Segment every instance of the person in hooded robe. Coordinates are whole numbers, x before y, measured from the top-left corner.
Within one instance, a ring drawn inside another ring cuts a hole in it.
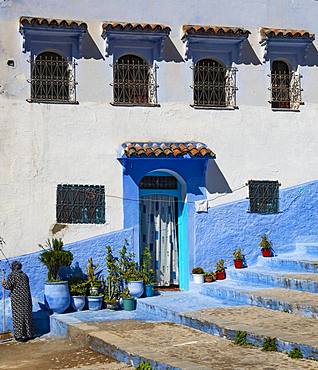
[[[4,278],[2,281],[2,285],[5,289],[10,290],[10,294],[12,310],[14,338],[18,341],[25,342],[33,337],[32,318],[32,301],[28,276],[22,270],[22,264],[18,261],[11,262],[11,271],[6,281]]]

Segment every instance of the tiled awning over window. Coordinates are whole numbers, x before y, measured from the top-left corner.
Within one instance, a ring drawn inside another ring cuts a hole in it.
[[[140,23],[122,22],[121,22],[105,21],[102,26],[104,31],[114,30],[121,31],[134,31],[155,32],[164,32],[168,34],[169,34],[171,30],[168,26],[161,24]]]
[[[260,32],[262,40],[264,40],[270,38],[282,38],[293,39],[297,38],[313,40],[315,39],[315,35],[314,34],[304,30],[287,29],[283,29],[269,28],[264,27],[260,29]]]
[[[51,27],[72,28],[80,28],[86,30],[88,25],[84,22],[76,20],[57,19],[53,18],[31,17],[23,16],[21,17],[20,18],[20,24],[22,27],[26,25],[29,26],[47,26]]]
[[[247,30],[239,27],[225,27],[221,26],[203,25],[183,25],[183,29],[184,37],[191,35],[217,36],[236,37],[245,37],[247,38],[250,33],[251,32]]]
[[[161,157],[176,158],[215,158],[215,153],[209,148],[205,144],[197,142],[173,143],[162,142],[160,143],[153,143],[146,142],[142,143],[124,143],[122,146],[124,151],[123,156],[129,158],[156,158]]]

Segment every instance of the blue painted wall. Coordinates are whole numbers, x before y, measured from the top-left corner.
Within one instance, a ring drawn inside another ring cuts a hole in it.
[[[247,259],[248,264],[254,263],[260,254],[259,242],[262,234],[266,233],[273,244],[274,250],[279,253],[286,252],[297,242],[318,242],[318,180],[301,185],[285,189],[280,191],[280,213],[268,215],[257,214],[248,212],[249,200],[244,200],[211,208],[205,213],[195,213],[195,254],[194,265],[201,266],[206,269],[213,270],[216,261],[222,257],[232,266],[232,253],[236,247],[241,247]]]
[[[73,253],[74,259],[71,267],[75,269],[81,269],[84,273],[89,256],[93,258],[93,262],[99,264],[100,268],[106,268],[106,263],[105,259],[106,255],[106,245],[112,245],[115,256],[126,241],[126,243],[129,250],[136,252],[134,249],[133,239],[133,229],[125,229],[115,232],[105,234],[84,240],[65,245],[65,249],[69,250]],[[40,310],[39,302],[43,303],[44,284],[47,279],[47,269],[38,259],[40,252],[41,251],[24,255],[14,258],[9,259],[10,262],[17,258],[23,265],[23,271],[27,273],[30,280],[30,285],[33,302],[33,311],[36,312]],[[10,292],[6,291],[6,315],[8,319],[8,327],[11,327],[11,309],[8,297]],[[5,269],[6,277],[10,270],[6,261],[2,259],[0,262],[0,268]],[[0,315],[0,320],[2,317],[2,308],[1,306]],[[2,291],[0,294],[0,299],[2,299]]]

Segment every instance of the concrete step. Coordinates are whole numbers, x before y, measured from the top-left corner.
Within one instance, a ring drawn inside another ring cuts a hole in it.
[[[260,370],[265,368],[294,369],[306,368],[311,369],[318,369],[318,363],[310,360],[294,360],[279,352],[264,352],[257,348],[236,345],[232,342],[188,327],[166,322],[152,322],[140,320],[116,320],[105,322],[80,322],[68,324],[67,336],[73,341],[80,342],[94,350],[120,361],[136,366],[142,361],[149,362],[153,369],[183,369],[190,370],[217,369],[228,370],[233,369]],[[63,322],[64,314],[54,318]]]
[[[306,257],[305,259],[303,255],[281,255],[267,258],[262,258],[262,260],[258,260],[258,263],[262,266],[268,269],[272,269],[282,271],[295,272],[314,273],[318,273],[318,259],[314,260]]]
[[[240,282],[246,282],[249,284],[255,284],[260,286],[273,287],[277,287],[296,290],[309,292],[314,293],[318,293],[318,274],[312,273],[291,273],[285,272],[285,273],[274,271],[273,270],[256,268],[235,269],[231,269],[227,270],[227,275],[230,279],[239,281]]]
[[[236,281],[225,281],[205,284],[201,285],[201,294],[207,295],[216,298],[232,302],[233,305],[238,304],[242,304],[268,308],[274,310],[285,311],[303,316],[318,318],[318,295],[313,293],[297,291],[293,291],[288,289],[278,288],[271,288],[265,289],[255,286],[248,286],[240,285],[236,286]]]

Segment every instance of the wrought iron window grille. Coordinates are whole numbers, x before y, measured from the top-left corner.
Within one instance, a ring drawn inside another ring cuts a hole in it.
[[[29,61],[31,68],[31,78],[29,81],[31,88],[31,94],[29,102],[48,103],[60,103],[77,104],[76,97],[76,67],[77,63],[73,60],[66,59],[55,53],[43,53]]]
[[[301,93],[303,90],[301,87],[301,80],[302,76],[296,71],[286,73],[286,72],[276,71],[267,76],[271,78],[271,86],[269,89],[271,92],[271,99],[269,102],[274,110],[276,109],[289,110],[299,110],[300,106],[304,104],[302,101]]]
[[[56,219],[58,223],[81,224],[83,223],[88,224],[100,224],[105,223],[105,186],[89,185],[69,185],[57,185]]]
[[[192,106],[202,108],[224,108],[233,109],[237,108],[236,101],[236,91],[238,90],[236,86],[236,76],[237,68],[233,67],[224,67],[224,66],[211,63],[202,63],[198,62],[198,63],[190,67],[193,71],[193,90],[193,96],[194,100]]]
[[[177,179],[173,176],[147,176],[143,177],[140,183],[140,188],[143,189],[177,189],[178,185],[177,184]]]
[[[249,212],[254,213],[264,213],[262,214],[279,213],[279,189],[280,183],[277,181],[267,181],[249,180],[247,184],[249,188],[249,198],[250,202],[249,207]]]
[[[113,83],[109,84],[113,87],[113,105],[145,106],[159,106],[157,102],[157,88],[159,87],[157,83],[157,71],[158,67],[156,64],[150,65],[147,62],[131,59],[118,60],[114,65],[110,65],[113,69]]]

